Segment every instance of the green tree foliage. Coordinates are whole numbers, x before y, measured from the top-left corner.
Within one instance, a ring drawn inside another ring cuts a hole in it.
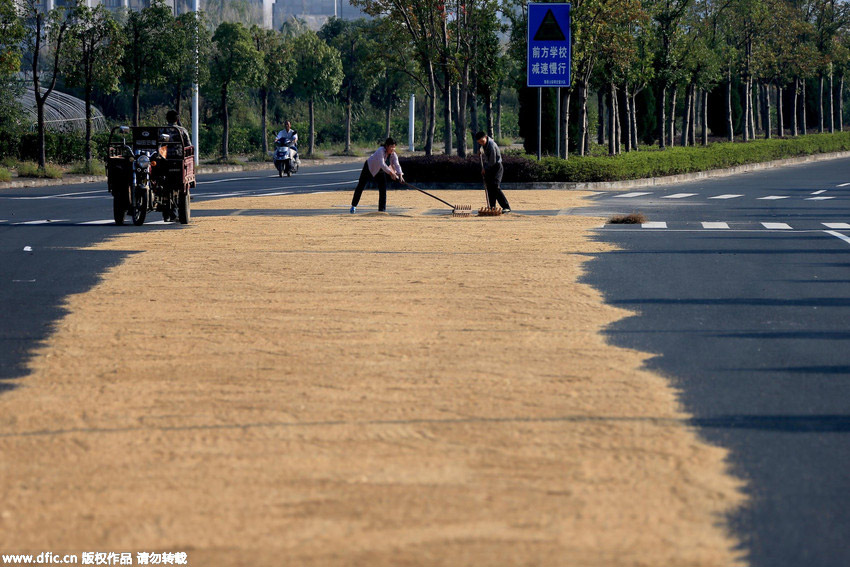
[[[256,48],[263,58],[264,64],[263,72],[260,78],[259,89],[262,119],[262,149],[264,153],[268,152],[267,115],[268,111],[268,99],[270,93],[284,91],[292,82],[295,72],[295,63],[291,43],[283,33],[252,26],[251,33]]]
[[[339,53],[343,74],[339,95],[344,101],[346,113],[345,153],[351,153],[351,133],[353,108],[362,104],[375,84],[381,69],[383,56],[378,43],[374,42],[370,33],[370,26],[365,19],[353,21],[336,18],[330,18],[318,33],[319,38],[335,49]]]
[[[186,12],[170,20],[168,33],[161,37],[167,55],[163,65],[164,84],[173,86],[175,103],[174,107],[180,116],[183,97],[193,84],[204,85],[209,79],[209,67],[204,63],[209,60],[212,47],[210,31],[205,13]]]
[[[293,39],[293,50],[296,62],[296,74],[293,80],[292,87],[298,97],[308,101],[309,115],[309,140],[308,155],[313,155],[315,151],[315,103],[317,99],[333,96],[338,92],[342,84],[343,76],[342,65],[338,51],[322,41],[315,32],[308,31]]]
[[[170,54],[164,47],[168,45],[167,34],[172,27],[173,16],[171,9],[161,0],[154,0],[149,6],[139,11],[130,11],[124,27],[126,46],[123,59],[124,81],[132,86],[133,96],[133,124],[138,126],[140,113],[139,99],[142,85],[159,86],[164,84],[165,78],[166,61]]]
[[[92,131],[92,93],[95,87],[106,93],[118,91],[121,71],[121,59],[123,52],[123,36],[121,28],[112,15],[104,6],[100,5],[92,9],[84,5],[77,5],[73,11],[73,21],[68,31],[67,56],[64,61],[63,71],[68,85],[83,87],[86,113],[85,140],[85,159],[87,169],[91,169],[92,153],[91,145]]]
[[[15,7],[15,0],[0,0],[0,128],[8,129],[16,122],[20,114],[20,110],[17,100],[17,95],[21,90],[18,81],[14,78],[21,66],[21,43],[24,37],[24,27]]]
[[[219,25],[212,39],[214,48],[210,62],[211,86],[216,89],[220,96],[220,107],[223,129],[221,150],[223,159],[228,159],[229,107],[234,88],[259,86],[265,71],[262,54],[256,49],[250,33],[241,23],[225,23]]]

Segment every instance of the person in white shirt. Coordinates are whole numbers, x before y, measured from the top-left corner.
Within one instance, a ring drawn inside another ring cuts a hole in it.
[[[284,124],[284,129],[278,132],[276,136],[276,140],[285,141],[290,141],[293,146],[297,145],[298,138],[297,131],[291,129],[291,122],[287,120]]]
[[[393,138],[387,138],[383,145],[378,148],[365,162],[357,185],[355,189],[349,213],[355,213],[363,190],[368,182],[374,180],[379,190],[379,211],[386,211],[386,186],[387,178],[404,183],[403,174],[396,151],[396,143]]]

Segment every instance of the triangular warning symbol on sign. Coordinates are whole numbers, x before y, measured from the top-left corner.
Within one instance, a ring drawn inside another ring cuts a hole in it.
[[[565,41],[566,38],[551,9],[549,9],[546,14],[542,22],[533,39],[535,41]]]

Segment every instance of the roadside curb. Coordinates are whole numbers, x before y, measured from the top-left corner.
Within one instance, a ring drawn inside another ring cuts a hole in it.
[[[107,181],[106,176],[90,175],[68,175],[60,179],[16,178],[8,182],[0,182],[0,189],[29,188],[102,182]],[[201,165],[197,173],[198,176],[232,172],[269,170],[275,172],[273,162],[259,162],[242,165]],[[351,163],[358,163],[366,159],[363,157],[333,157],[322,159],[302,159],[301,164],[302,169],[322,165],[333,165]]]

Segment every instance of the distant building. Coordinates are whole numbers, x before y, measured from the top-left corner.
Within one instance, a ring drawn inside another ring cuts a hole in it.
[[[318,30],[329,18],[334,16],[350,20],[367,17],[359,8],[351,5],[350,0],[200,0],[200,8],[210,14],[212,21],[241,21],[247,25],[256,23],[266,28],[279,30],[283,23],[294,17],[305,22],[310,29]],[[152,0],[80,0],[90,8],[101,4],[115,12],[123,10],[140,10],[151,5]],[[165,0],[165,4],[171,7],[177,15],[192,10],[193,0]],[[70,4],[70,0],[40,0],[37,4],[40,10],[47,11]]]

